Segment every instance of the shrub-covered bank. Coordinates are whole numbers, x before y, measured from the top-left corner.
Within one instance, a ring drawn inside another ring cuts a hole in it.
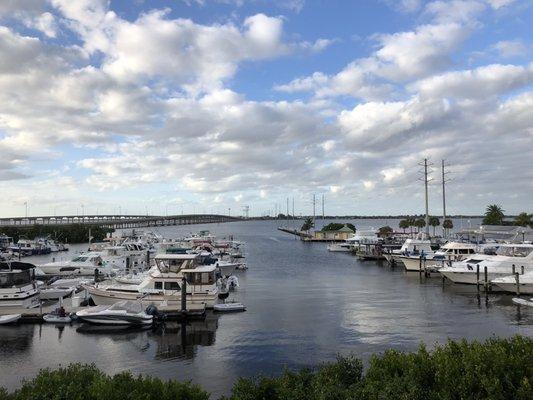
[[[336,362],[323,365],[313,369],[303,369],[297,372],[285,371],[278,377],[241,378],[234,386],[229,400],[325,400],[362,399],[366,400],[395,399],[415,400],[452,399],[501,399],[528,400],[533,399],[533,339],[517,336],[509,339],[490,339],[484,342],[451,341],[428,352],[422,345],[417,352],[407,353],[391,350],[371,358],[368,367],[364,370],[361,360],[353,357],[339,357]],[[111,377],[104,374],[93,366],[72,365],[67,368],[54,371],[42,370],[36,378],[25,382],[21,388],[12,393],[0,392],[0,399],[19,400],[125,400],[129,399],[180,400],[205,400],[210,395],[199,387],[187,382],[163,381],[157,378],[137,377],[125,372]]]
[[[73,243],[85,243],[89,241],[89,233],[93,241],[100,241],[104,239],[107,233],[115,231],[111,228],[105,228],[97,225],[75,224],[71,224],[62,226],[54,225],[37,225],[17,227],[8,227],[0,228],[0,232],[13,238],[16,243],[21,236],[29,239],[33,239],[37,237],[45,237],[49,236],[52,238],[62,242]]]

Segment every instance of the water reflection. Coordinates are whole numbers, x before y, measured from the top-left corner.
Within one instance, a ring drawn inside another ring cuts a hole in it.
[[[7,356],[16,354],[29,352],[32,345],[35,325],[21,324],[19,325],[4,325],[0,326],[0,354]]]
[[[218,316],[210,314],[202,321],[176,322],[169,321],[162,324],[155,330],[148,333],[149,337],[156,342],[156,350],[155,359],[191,359],[195,356],[198,346],[212,346],[215,342],[215,333],[218,326]]]

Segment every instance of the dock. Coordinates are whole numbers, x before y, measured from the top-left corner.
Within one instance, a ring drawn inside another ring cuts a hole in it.
[[[43,315],[51,313],[59,306],[59,302],[49,302],[34,308],[10,307],[0,307],[0,315],[21,314],[20,323],[44,323]],[[159,318],[165,320],[185,320],[192,319],[196,320],[205,318],[206,312],[206,307],[205,303],[188,303],[186,310],[182,310],[178,307],[158,307]],[[72,307],[72,298],[66,298],[61,302],[67,314],[74,314],[79,311],[84,309],[91,308],[88,306]]]

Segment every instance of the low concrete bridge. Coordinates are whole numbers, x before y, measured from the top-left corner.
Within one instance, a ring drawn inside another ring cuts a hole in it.
[[[74,216],[40,216],[30,217],[0,218],[0,227],[26,227],[38,225],[55,226],[59,226],[77,224],[94,225],[118,229],[125,228],[133,228],[163,226],[172,225],[183,225],[212,223],[231,222],[243,220],[243,218],[225,215],[209,214],[191,214],[189,215],[151,216],[143,215],[96,215]]]

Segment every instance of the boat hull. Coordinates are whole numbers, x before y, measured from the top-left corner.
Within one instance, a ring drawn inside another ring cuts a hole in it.
[[[515,282],[491,282],[495,285],[501,289],[507,292],[516,293],[517,291],[517,287]],[[521,283],[520,282],[519,287],[520,294],[533,294],[533,283]]]
[[[461,284],[468,284],[475,285],[478,283],[477,276],[475,272],[458,271],[449,271],[442,269],[438,271],[445,277],[454,283]],[[509,272],[501,273],[489,272],[487,274],[487,278],[489,282],[494,279],[505,276],[509,275]],[[482,284],[484,280],[484,274],[480,273],[479,280]]]
[[[126,292],[104,290],[90,286],[85,287],[96,305],[111,305],[123,300],[131,300],[135,301],[140,300],[147,305],[152,304],[157,307],[164,306],[167,308],[172,308],[181,309],[181,294],[173,295],[152,294],[146,295],[136,291]],[[187,294],[187,303],[197,303],[195,304],[205,303],[206,308],[213,308],[214,305],[217,299],[217,293],[209,294],[210,293],[200,294],[195,293],[194,295]]]

